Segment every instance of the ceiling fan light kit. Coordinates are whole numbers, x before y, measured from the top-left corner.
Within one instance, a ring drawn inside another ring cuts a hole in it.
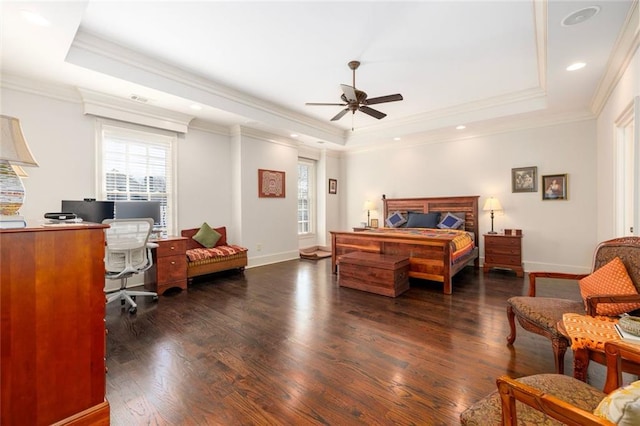
[[[360,66],[360,62],[355,60],[348,63],[349,68],[352,70],[353,76],[352,86],[344,84],[340,86],[343,93],[341,96],[342,103],[306,103],[306,105],[315,106],[340,106],[345,107],[329,121],[336,121],[343,117],[350,110],[354,115],[357,110],[377,119],[382,119],[387,115],[367,105],[371,105],[403,100],[402,94],[397,94],[389,95],[368,99],[366,92],[357,89],[355,83],[355,71]]]

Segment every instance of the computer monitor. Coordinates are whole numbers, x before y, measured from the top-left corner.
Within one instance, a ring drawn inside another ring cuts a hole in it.
[[[61,211],[67,213],[73,213],[84,221],[87,222],[100,223],[105,219],[114,219],[114,209],[115,203],[112,201],[91,201],[69,200],[62,200],[61,205]]]
[[[143,218],[152,218],[155,225],[161,225],[161,202],[157,201],[115,201],[115,218],[118,219]]]

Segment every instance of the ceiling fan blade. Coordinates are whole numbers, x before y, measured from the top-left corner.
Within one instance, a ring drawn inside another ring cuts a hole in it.
[[[305,105],[312,106],[345,106],[348,104],[340,103],[305,103]]]
[[[373,117],[379,119],[386,117],[386,114],[366,106],[360,106],[358,110]]]
[[[337,115],[333,117],[330,121],[336,121],[343,117],[349,110],[348,108],[343,109],[345,110],[340,111]]]
[[[344,94],[348,101],[357,101],[357,98],[356,93],[354,87],[342,84],[341,87]]]
[[[367,105],[383,103],[403,100],[403,96],[400,94],[395,94],[391,95],[384,96],[368,99],[362,102]]]

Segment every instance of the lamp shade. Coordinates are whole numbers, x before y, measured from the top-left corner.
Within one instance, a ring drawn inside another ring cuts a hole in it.
[[[375,204],[371,201],[368,200],[364,203],[363,210],[368,211],[372,211],[376,210],[376,208]]]
[[[24,187],[20,178],[16,172],[16,166],[19,172],[24,172],[20,166],[39,166],[29,148],[25,139],[18,119],[10,116],[0,115],[0,228],[11,227],[11,224],[20,223],[24,226],[24,221],[16,219],[5,220],[4,216],[17,216],[20,208],[23,204],[25,196],[25,192]]]
[[[483,208],[483,211],[494,211],[503,210],[503,209],[498,199],[494,197],[489,197],[486,201]]]
[[[8,161],[12,164],[23,166],[39,166],[31,152],[24,137],[19,120],[13,117],[1,115],[0,120],[1,137],[0,140],[0,160],[4,160]]]

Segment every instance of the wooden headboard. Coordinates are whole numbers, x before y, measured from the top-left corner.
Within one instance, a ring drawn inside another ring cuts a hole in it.
[[[478,213],[478,202],[479,196],[464,196],[442,197],[416,198],[399,198],[395,199],[387,198],[383,195],[382,199],[383,203],[384,217],[380,220],[383,222],[391,214],[398,211],[404,214],[410,211],[422,213],[437,212],[445,214],[448,212],[465,212],[465,221],[464,230],[474,233],[477,243],[479,236]]]

